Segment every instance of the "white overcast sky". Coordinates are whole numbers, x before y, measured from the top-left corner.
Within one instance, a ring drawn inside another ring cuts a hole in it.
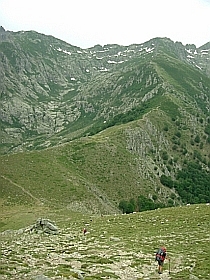
[[[91,47],[97,44],[112,44],[129,45],[135,43],[140,44],[150,39],[157,37],[167,37],[175,41],[179,41],[185,44],[189,43],[194,44],[198,47],[210,41],[210,0],[108,0],[104,1],[98,0],[0,0],[0,25],[6,29],[11,31],[32,30],[48,35],[52,35],[73,45],[83,48]]]

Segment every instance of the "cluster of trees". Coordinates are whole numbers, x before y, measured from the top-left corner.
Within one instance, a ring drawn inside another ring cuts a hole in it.
[[[111,127],[117,125],[128,123],[128,122],[136,120],[143,116],[143,115],[146,111],[147,108],[148,110],[148,105],[144,103],[143,104],[137,107],[133,108],[125,113],[122,113],[118,114],[111,119],[109,121],[98,126],[95,126],[93,127],[88,131],[89,135],[94,135],[99,132],[109,127]]]
[[[134,199],[133,198],[128,201],[126,200],[121,200],[119,204],[119,208],[122,212],[127,214],[135,212],[140,212],[149,210],[153,210],[158,208],[162,208],[166,206],[165,205],[161,203],[157,203],[150,199],[142,195],[140,195],[136,200]]]
[[[207,142],[208,143],[210,144],[210,123],[208,123],[205,128],[205,130],[204,130],[207,135],[208,135]],[[208,122],[210,122],[210,119],[208,119]]]
[[[113,119],[109,121],[107,125],[111,127],[112,126],[127,123],[131,121],[139,119],[145,112],[148,107],[148,105],[144,103],[142,105],[137,107],[133,108],[127,112],[125,113],[121,113],[116,115]]]
[[[161,183],[166,186],[170,188],[175,188],[175,189],[181,198],[183,202],[188,203],[205,203],[210,202],[210,173],[206,170],[202,169],[201,165],[199,163],[195,162],[188,162],[184,165],[183,169],[178,171],[176,177],[175,181],[169,176],[162,175],[160,179]]]
[[[199,163],[195,162],[186,162],[182,170],[178,170],[175,180],[174,180],[169,176],[162,175],[160,179],[161,183],[166,186],[170,188],[174,188],[181,198],[182,202],[187,203],[195,204],[196,203],[210,203],[210,174],[207,170],[203,169]],[[136,199],[125,200],[121,200],[119,204],[119,209],[124,213],[128,214],[134,212],[138,212],[157,209],[158,208],[162,208],[174,205],[168,201],[168,206],[161,203],[156,202],[157,197],[150,199],[140,194]]]

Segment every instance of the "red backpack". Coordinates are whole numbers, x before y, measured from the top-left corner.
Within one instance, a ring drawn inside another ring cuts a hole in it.
[[[158,261],[164,261],[166,256],[166,252],[165,248],[159,248],[156,253],[156,257],[155,260]]]

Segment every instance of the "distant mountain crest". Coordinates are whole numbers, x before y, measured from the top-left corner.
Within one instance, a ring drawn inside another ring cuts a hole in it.
[[[185,80],[184,75],[190,79],[189,74],[197,76],[193,78],[189,89],[205,96],[204,101],[205,108],[209,93],[207,89],[209,85],[210,69],[209,60],[210,52],[209,43],[199,48],[189,44],[185,46],[179,42],[174,42],[168,38],[155,38],[141,44],[135,44],[128,46],[115,45],[96,46],[86,49],[73,46],[51,36],[47,36],[34,31],[8,32],[2,27],[0,28],[1,84],[0,92],[1,96],[1,109],[0,113],[1,125],[1,132],[3,136],[3,151],[16,151],[24,149],[32,149],[38,146],[42,148],[57,144],[62,134],[63,141],[89,133],[87,128],[97,126],[104,121],[109,121],[117,115],[134,109],[158,95],[167,91],[165,84],[169,84],[171,88],[179,85],[181,91],[187,93],[189,85]],[[199,93],[202,84],[203,93]],[[203,81],[198,83],[196,79]]]

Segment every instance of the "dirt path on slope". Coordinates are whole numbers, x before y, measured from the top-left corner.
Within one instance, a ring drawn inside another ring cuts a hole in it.
[[[10,179],[2,175],[1,176],[2,178],[8,181],[13,185],[21,189],[22,191],[33,199],[40,204],[42,204],[42,203],[37,197],[33,196],[30,192],[20,185],[14,182]]]

